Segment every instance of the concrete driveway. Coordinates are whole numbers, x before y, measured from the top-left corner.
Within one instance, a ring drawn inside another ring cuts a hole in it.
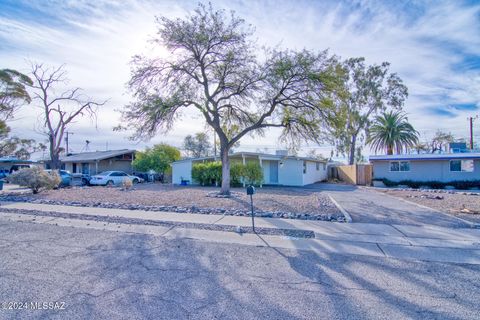
[[[235,245],[183,239],[169,239],[147,235],[2,220],[0,226],[0,303],[15,302],[59,302],[62,310],[0,309],[0,319],[479,319],[480,267],[476,265],[397,260],[389,258],[317,253],[301,250]]]
[[[329,193],[352,217],[352,222],[410,225],[432,225],[444,227],[463,228],[471,226],[471,225],[455,217],[431,209],[423,208],[417,205],[406,202],[387,195],[382,194],[371,189],[361,188],[349,185],[320,183],[306,187],[310,190],[317,190]]]

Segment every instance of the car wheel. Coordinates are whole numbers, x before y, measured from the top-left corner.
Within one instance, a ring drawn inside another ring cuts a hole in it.
[[[112,185],[113,187],[114,183],[112,180],[109,180],[106,185],[107,186],[111,187]]]
[[[132,183],[135,184],[139,183],[139,180],[137,179],[133,179]]]
[[[82,186],[87,186],[89,184],[87,179],[82,179]]]

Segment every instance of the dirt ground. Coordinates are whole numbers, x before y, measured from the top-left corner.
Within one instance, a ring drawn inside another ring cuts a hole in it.
[[[378,189],[379,191],[398,197],[447,213],[479,223],[480,223],[480,193],[467,194],[463,194],[460,192],[453,193],[441,192],[435,192],[420,190],[406,190]]]
[[[63,201],[73,201],[93,203],[114,203],[171,206],[188,207],[195,206],[199,208],[223,208],[228,210],[245,209],[250,210],[250,200],[243,188],[233,188],[232,191],[234,196],[230,198],[219,198],[208,196],[219,191],[219,188],[209,187],[195,187],[191,186],[185,187],[157,184],[140,184],[130,191],[124,191],[119,188],[99,187],[74,187],[55,190],[45,191],[37,195],[31,195],[36,198]],[[257,192],[254,196],[255,207],[263,211],[274,212],[311,213],[316,214],[335,214],[339,212],[327,195],[319,191],[294,188],[265,187],[257,188]]]

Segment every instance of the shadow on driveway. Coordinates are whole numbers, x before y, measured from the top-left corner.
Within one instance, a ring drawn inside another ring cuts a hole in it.
[[[319,183],[305,187],[309,190],[316,190],[320,192],[327,192],[351,215],[353,222],[390,224],[409,225],[423,226],[424,225],[432,225],[444,227],[459,228],[469,228],[469,224],[460,220],[455,217],[431,209],[431,210],[385,195],[373,190],[350,185]]]

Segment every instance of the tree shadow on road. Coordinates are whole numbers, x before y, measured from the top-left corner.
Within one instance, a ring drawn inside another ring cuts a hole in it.
[[[390,318],[464,319],[466,315],[458,312],[459,307],[473,319],[480,315],[477,298],[469,294],[460,296],[448,288],[472,288],[472,279],[467,275],[480,271],[479,266],[459,265],[454,269],[464,269],[466,274],[462,272],[456,273],[447,268],[453,268],[452,264],[447,264],[418,261],[404,261],[374,257],[335,254],[326,252],[325,248],[312,242],[311,248],[307,249],[303,246],[294,252],[287,250],[269,247],[289,263],[291,269],[312,282],[324,288],[324,292],[327,296],[332,297],[332,302],[339,314],[355,314],[357,319],[368,319],[375,318],[378,313],[390,314]],[[373,309],[371,305],[379,307]]]
[[[236,248],[227,245],[207,244],[190,240],[173,240],[145,235],[119,234],[118,238],[108,243],[88,248],[89,254],[88,264],[83,264],[81,268],[83,276],[77,288],[65,297],[71,307],[68,314],[80,314],[82,318],[195,319],[229,318],[248,319],[269,317],[279,319],[295,319],[299,317],[286,308],[272,296],[265,295],[253,285],[253,280],[245,275],[246,270],[237,262],[242,261]]]

